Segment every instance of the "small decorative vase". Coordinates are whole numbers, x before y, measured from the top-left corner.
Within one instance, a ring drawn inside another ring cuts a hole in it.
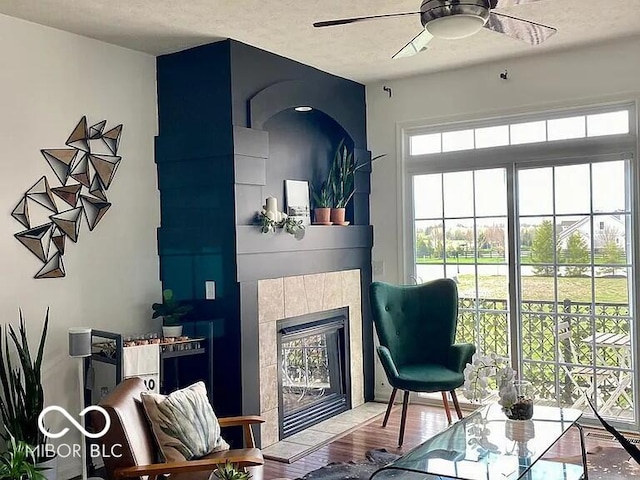
[[[314,216],[315,224],[322,225],[331,225],[330,216],[331,208],[314,208]]]
[[[333,224],[338,225],[344,225],[345,223],[345,208],[332,208],[330,214],[330,219]]]
[[[182,334],[182,325],[178,325],[176,326],[164,326],[162,327],[163,335],[164,338],[176,338],[181,336]]]
[[[533,416],[533,392],[531,383],[527,381],[517,380],[512,383],[515,389],[516,399],[514,403],[508,408],[504,409],[506,416],[512,420],[530,420]]]
[[[518,421],[509,419],[505,423],[505,436],[510,440],[518,442],[527,442],[535,437],[535,424],[530,420]]]

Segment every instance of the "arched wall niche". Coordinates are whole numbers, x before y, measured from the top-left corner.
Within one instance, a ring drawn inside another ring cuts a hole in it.
[[[280,112],[292,109],[298,106],[309,106],[322,112],[341,126],[354,143],[355,148],[366,149],[366,133],[363,128],[362,120],[357,114],[361,109],[361,100],[345,94],[334,88],[317,88],[313,81],[305,80],[290,80],[276,83],[260,91],[251,98],[248,103],[250,128],[266,130],[265,123]]]
[[[354,142],[345,129],[330,116],[317,109],[307,112],[298,112],[291,107],[275,114],[264,122],[263,129],[269,133],[269,156],[266,166],[266,182],[264,194],[276,196],[284,201],[284,180],[305,180],[318,189],[326,179],[337,147],[343,139],[348,148],[353,151]]]

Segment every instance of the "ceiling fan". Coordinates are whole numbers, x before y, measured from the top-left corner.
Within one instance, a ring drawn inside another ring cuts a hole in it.
[[[483,27],[496,32],[501,33],[534,45],[540,44],[557,32],[556,28],[493,11],[494,9],[522,4],[533,3],[540,0],[423,0],[419,12],[404,12],[333,20],[317,22],[312,25],[316,28],[343,25],[370,20],[413,15],[419,15],[423,28],[414,38],[395,54],[392,59],[412,56],[426,49],[428,44],[434,37],[446,39],[458,39],[470,36],[478,32]]]

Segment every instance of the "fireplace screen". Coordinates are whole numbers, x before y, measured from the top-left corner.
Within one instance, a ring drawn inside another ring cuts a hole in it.
[[[291,325],[280,329],[280,387],[281,437],[284,438],[347,409],[345,369],[345,316],[334,317]]]

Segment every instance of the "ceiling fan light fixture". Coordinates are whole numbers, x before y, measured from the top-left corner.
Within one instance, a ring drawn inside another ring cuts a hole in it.
[[[446,16],[430,20],[426,25],[426,29],[435,37],[445,39],[460,39],[473,35],[483,28],[486,22],[486,18],[478,15],[464,14],[458,14],[456,15]]]

